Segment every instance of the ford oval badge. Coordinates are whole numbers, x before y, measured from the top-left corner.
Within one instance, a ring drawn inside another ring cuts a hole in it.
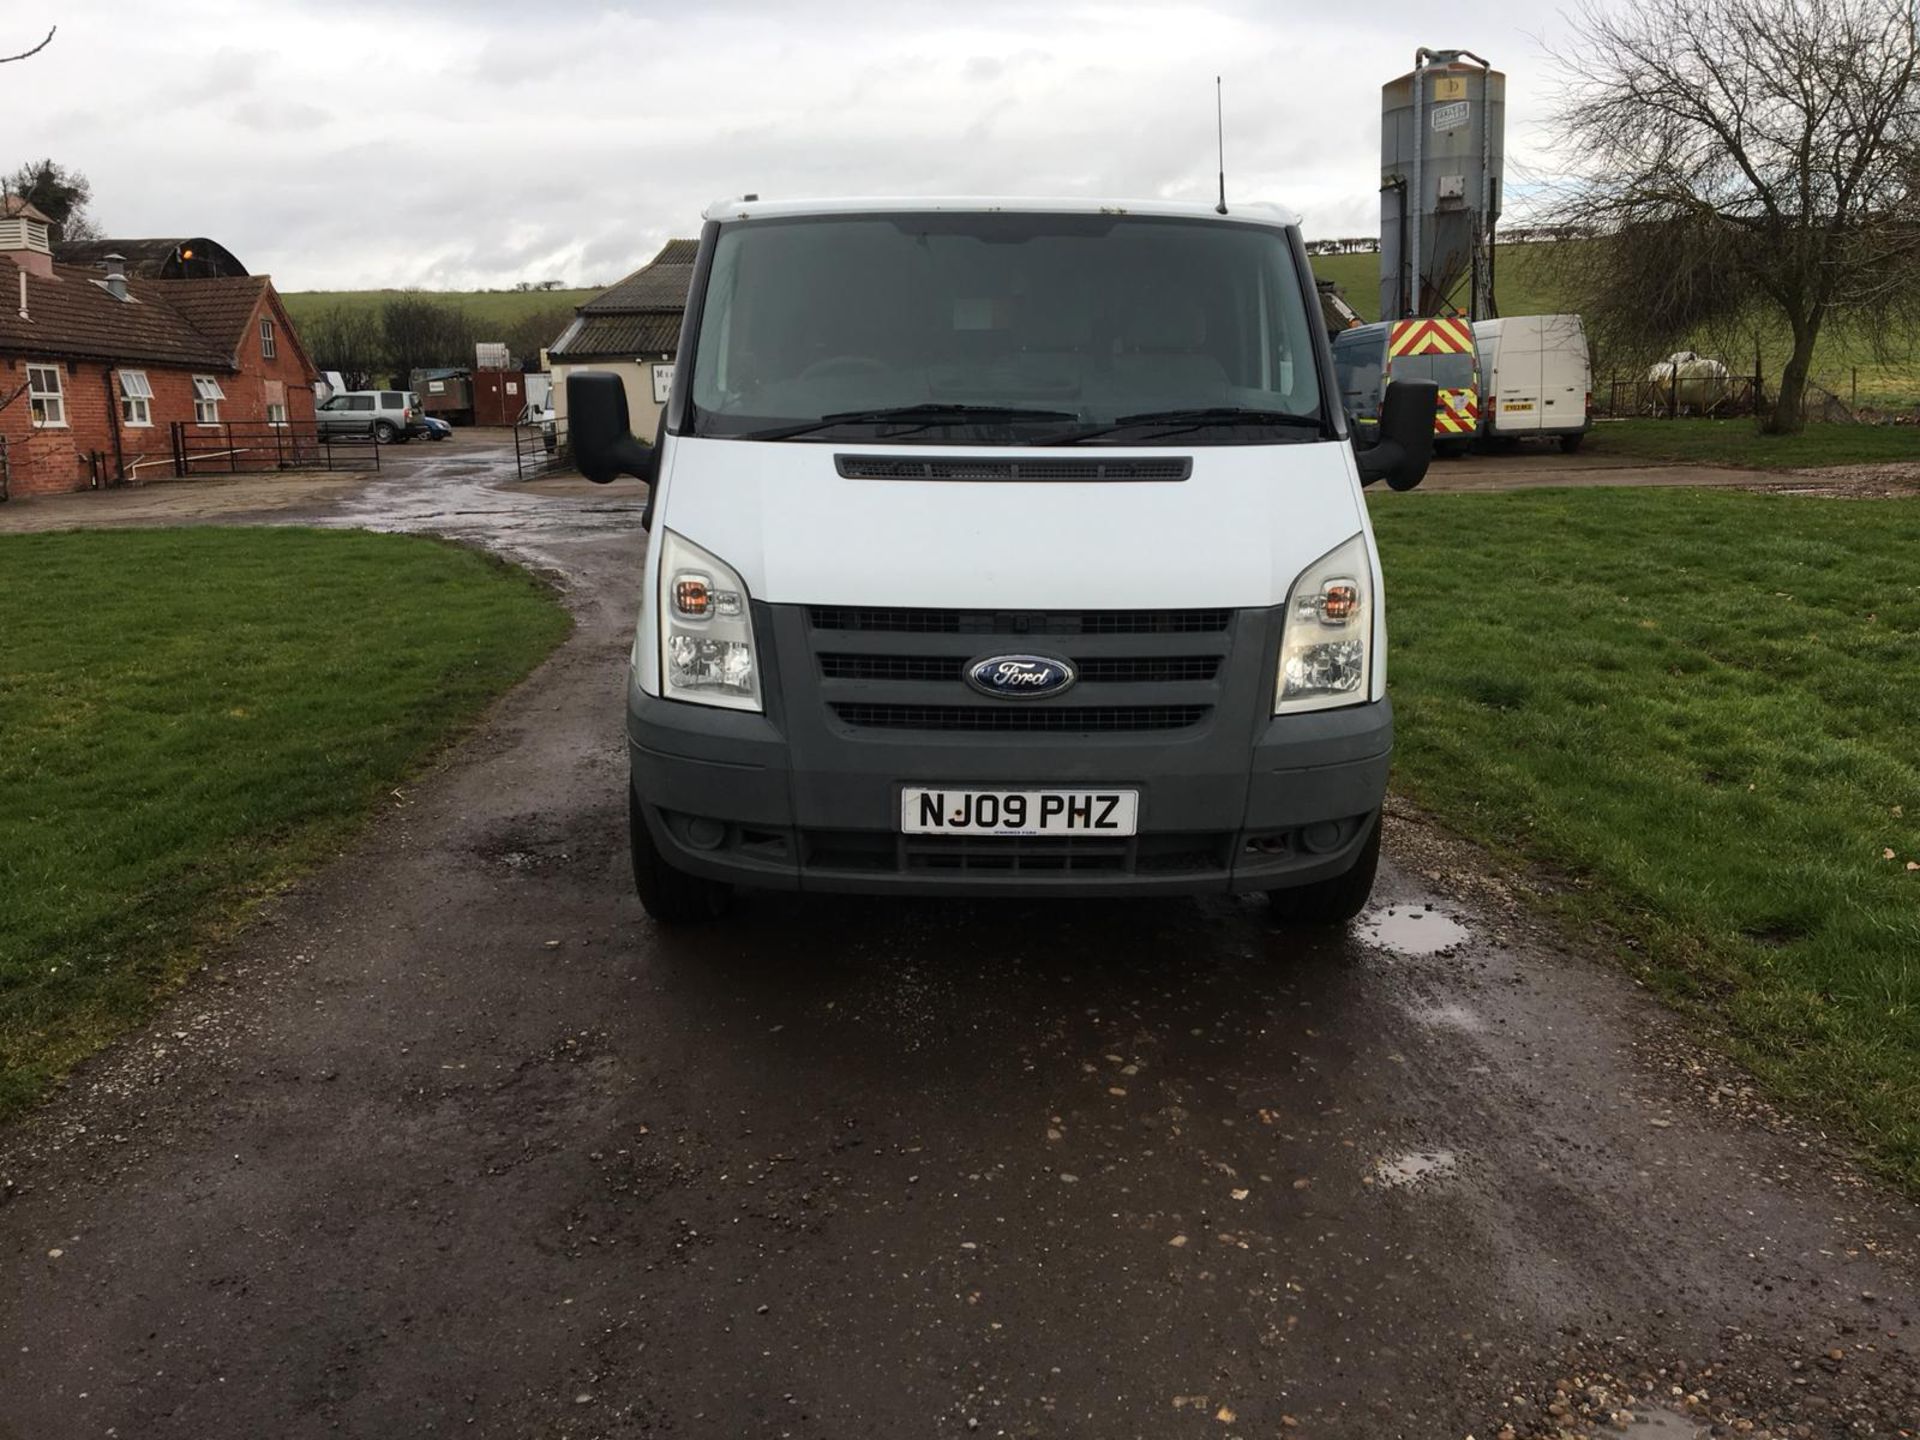
[[[964,674],[968,685],[980,693],[997,698],[1012,699],[1034,699],[1060,694],[1072,686],[1078,677],[1074,667],[1064,659],[1026,654],[987,656],[968,665]]]

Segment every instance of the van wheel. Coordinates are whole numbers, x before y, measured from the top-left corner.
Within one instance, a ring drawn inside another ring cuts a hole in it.
[[[1559,436],[1559,448],[1564,453],[1571,454],[1576,452],[1580,449],[1585,438],[1584,434],[1576,433]]]
[[[731,897],[730,885],[689,874],[672,866],[658,848],[650,832],[634,791],[629,785],[630,848],[636,893],[649,916],[663,925],[683,925],[716,919],[727,911]]]
[[[373,437],[378,444],[388,444],[394,441],[398,432],[395,426],[390,422],[382,420],[375,423],[373,430]]]
[[[1381,817],[1377,811],[1368,835],[1350,869],[1342,875],[1301,886],[1269,891],[1269,907],[1274,919],[1286,924],[1308,926],[1341,926],[1355,918],[1367,905],[1376,877],[1381,839]]]

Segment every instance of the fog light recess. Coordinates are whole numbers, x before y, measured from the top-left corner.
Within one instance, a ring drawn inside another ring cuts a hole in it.
[[[1344,833],[1344,827],[1337,821],[1324,821],[1304,827],[1300,833],[1303,847],[1313,854],[1327,854],[1339,849]]]
[[[702,850],[712,850],[720,848],[726,840],[726,827],[721,821],[707,817],[688,817],[685,826],[686,840],[691,847]]]

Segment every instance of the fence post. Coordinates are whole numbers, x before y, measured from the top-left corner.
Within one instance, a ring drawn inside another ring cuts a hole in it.
[[[174,421],[169,424],[171,450],[176,478],[185,478],[187,472],[184,453],[184,443],[182,429],[182,422]]]
[[[238,473],[237,451],[234,445],[231,421],[226,421],[223,427],[226,447],[228,454],[231,473]]]

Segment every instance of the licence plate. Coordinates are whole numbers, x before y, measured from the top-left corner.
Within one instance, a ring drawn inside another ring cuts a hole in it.
[[[1502,404],[1502,410],[1506,412],[1526,412],[1534,410],[1533,402],[1511,402]]]
[[[913,835],[950,834],[985,836],[1091,836],[1130,837],[1137,832],[1138,790],[970,790],[907,787],[901,794],[901,833]]]

